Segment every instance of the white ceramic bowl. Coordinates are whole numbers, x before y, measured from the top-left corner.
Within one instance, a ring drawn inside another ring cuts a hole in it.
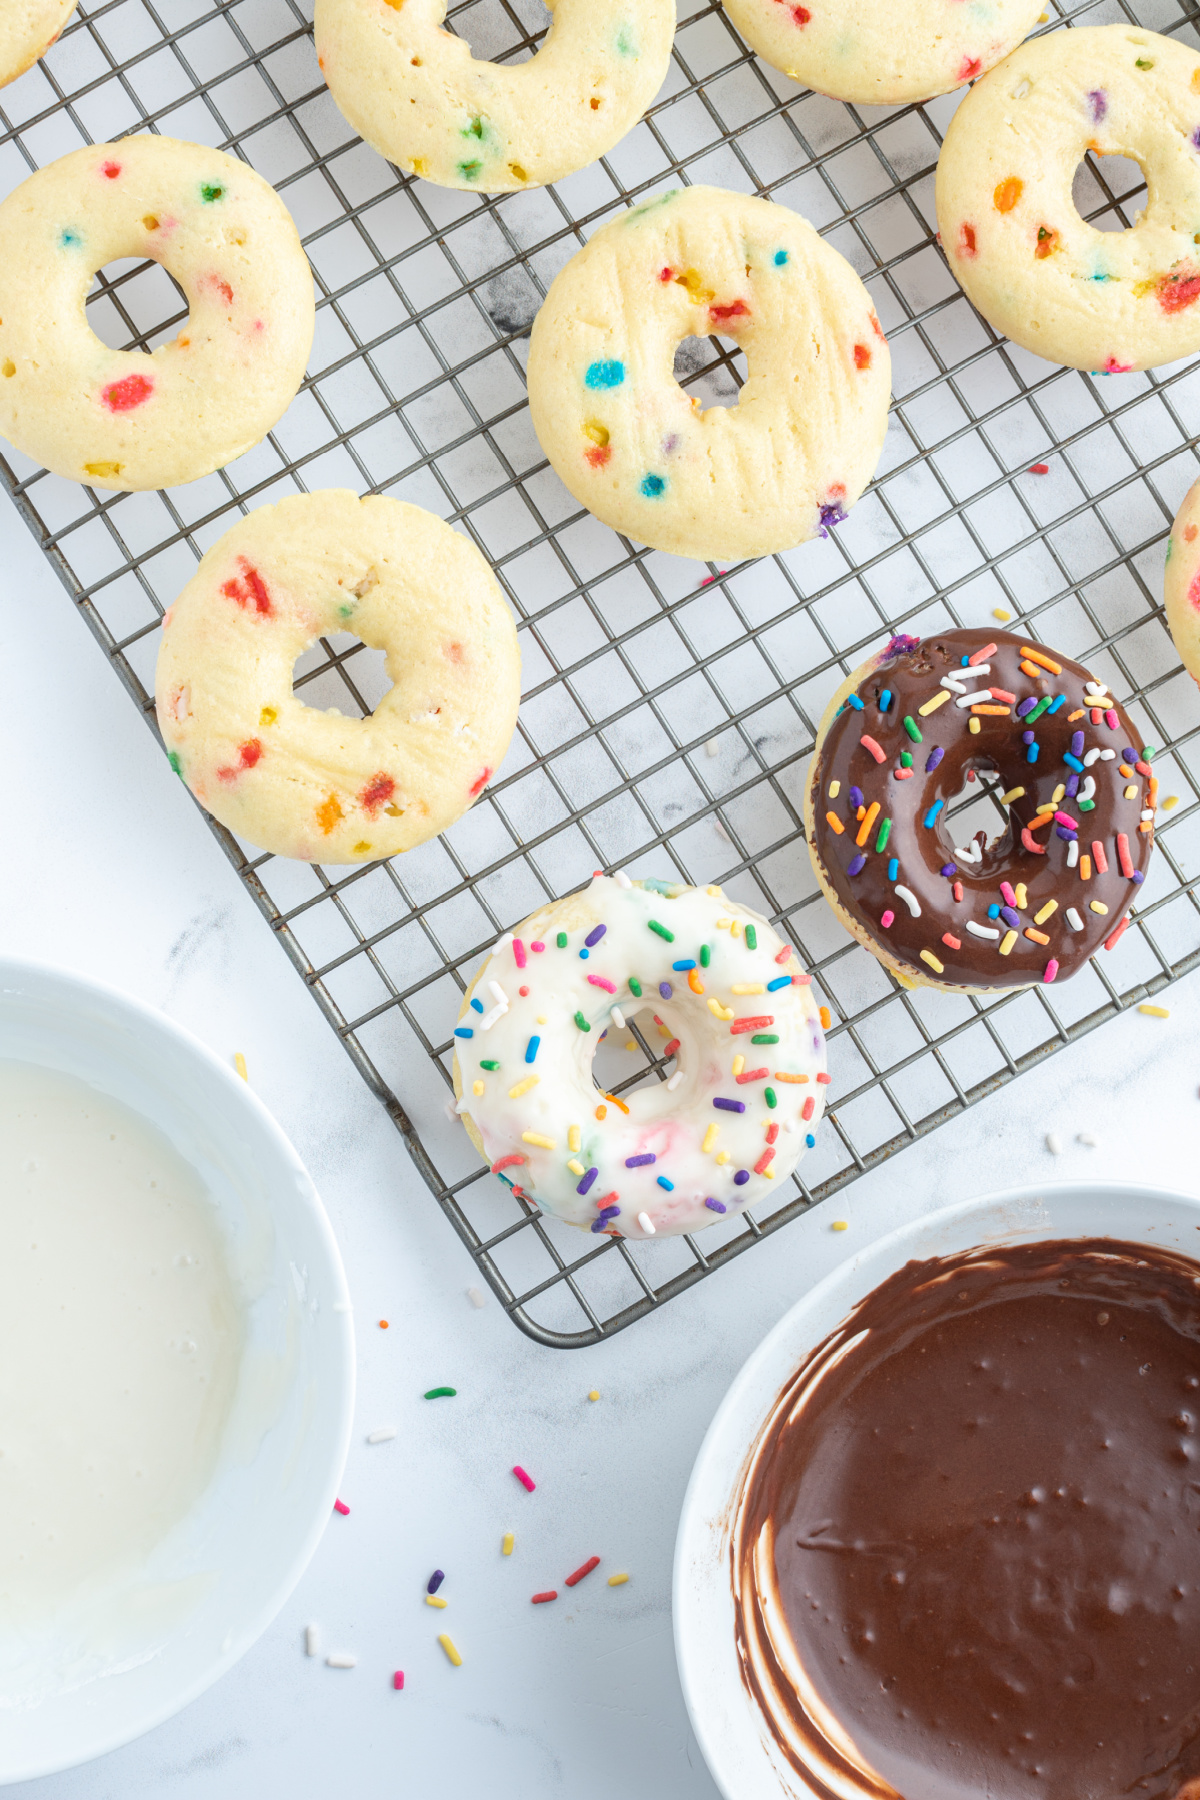
[[[84,1079],[151,1121],[204,1177],[217,1205],[247,1306],[245,1354],[216,1472],[198,1502],[153,1558],[156,1590],[171,1602],[112,1645],[104,1678],[51,1684],[36,1697],[0,1692],[0,1785],[62,1770],[126,1743],[178,1711],[233,1665],[270,1623],[303,1572],[329,1519],[345,1458],[352,1416],[354,1380],[352,1323],[338,1247],[312,1183],[285,1136],[245,1083],[188,1034],[159,1014],[111,990],[47,967],[0,958],[0,1058],[43,1064]]]
[[[747,1360],[721,1404],[699,1452],[684,1502],[676,1546],[673,1610],[677,1662],[692,1726],[714,1780],[727,1800],[812,1800],[813,1792],[781,1754],[743,1680],[736,1648],[730,1546],[750,1453],[781,1389],[803,1359],[867,1294],[910,1260],[952,1254],[979,1244],[1100,1236],[1168,1246],[1200,1259],[1200,1201],[1148,1187],[1075,1183],[1020,1189],[964,1202],[900,1227],[854,1255],[798,1302]]]

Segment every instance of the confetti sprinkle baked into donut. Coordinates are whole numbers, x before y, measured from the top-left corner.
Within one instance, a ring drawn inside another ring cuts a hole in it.
[[[585,1230],[636,1239],[692,1232],[773,1192],[814,1142],[828,1084],[824,1031],[808,977],[793,951],[761,916],[708,889],[601,875],[584,891],[546,908],[499,942],[466,995],[454,1037],[454,1081],[465,1126],[493,1171],[526,1200]],[[669,1079],[631,1090],[623,1100],[596,1087],[591,1066],[597,1044],[610,1026],[622,1032],[644,1010],[670,1035],[662,1054],[675,1065]]]
[[[1151,857],[1158,790],[1149,749],[1101,679],[1032,639],[994,630],[962,629],[922,638],[897,636],[839,689],[822,724],[806,791],[806,826],[816,874],[840,919],[903,983],[979,992],[1054,981],[1074,974],[1102,945],[1111,949],[1121,936]],[[996,774],[1008,824],[992,842],[984,830],[965,839],[947,824],[947,810],[973,776]]]

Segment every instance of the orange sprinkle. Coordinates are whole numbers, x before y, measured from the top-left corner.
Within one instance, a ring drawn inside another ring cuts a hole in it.
[[[873,801],[863,817],[856,839],[856,844],[860,847],[865,844],[880,810],[880,802]]]
[[[1009,708],[1005,706],[982,704],[976,704],[969,709],[972,715],[1008,716]]]
[[[389,1327],[389,1322],[385,1319],[381,1319],[379,1322],[379,1328],[386,1331]]]
[[[1042,945],[1048,945],[1051,939],[1045,934],[1031,927],[1025,929],[1024,935],[1028,939]]]
[[[808,1082],[809,1078],[806,1074],[794,1074],[775,1070],[774,1079],[783,1083],[803,1084]]]
[[[1092,869],[1092,861],[1090,856],[1086,853],[1080,856],[1079,871],[1080,869],[1080,878],[1085,881],[1091,879]]]
[[[604,1097],[612,1104],[616,1105],[624,1114],[628,1115],[630,1109],[625,1103],[612,1094],[609,1094]]]
[[[607,1107],[603,1105],[598,1105],[595,1110],[595,1116],[597,1120],[602,1120],[606,1118],[607,1114]]]
[[[1020,664],[1021,671],[1029,677],[1033,679],[1040,679],[1043,673],[1040,669],[1026,660],[1022,660]]]
[[[1055,662],[1041,652],[1029,646],[1023,645],[1021,649],[1021,655],[1057,677],[1062,671],[1061,665]]]
[[[703,995],[706,991],[703,983],[700,979],[697,970],[693,969],[688,972],[688,983],[690,990],[699,995]]]
[[[1016,206],[1023,191],[1024,183],[1019,177],[1010,176],[999,183],[995,188],[993,197],[995,209],[1002,214],[1010,213]]]
[[[844,831],[844,827],[838,816],[831,811],[827,811],[826,816],[827,822],[837,835],[841,835]]]
[[[1085,709],[1081,708],[1068,715],[1067,722],[1074,723],[1084,717]]]
[[[831,1028],[832,1020],[831,1012],[827,1006],[822,1006],[819,1010],[819,1018],[823,1029],[827,1031]]]

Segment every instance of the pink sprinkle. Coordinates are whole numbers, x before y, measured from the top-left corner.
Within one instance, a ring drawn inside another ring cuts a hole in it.
[[[880,923],[882,929],[889,929],[894,921],[895,915],[893,911],[889,909],[882,915]]]
[[[986,660],[998,650],[997,644],[993,642],[978,650],[968,658],[968,666],[972,666]]]
[[[1078,822],[1071,817],[1060,810],[1054,813],[1055,822],[1072,829],[1078,829]]]
[[[393,1676],[393,1687],[395,1691],[403,1691],[405,1683],[404,1671],[396,1671]]]
[[[792,981],[793,985],[804,986],[811,985],[812,978],[810,974],[804,973],[792,975]]]
[[[760,1157],[754,1165],[754,1172],[760,1175],[764,1175],[774,1158],[774,1152],[772,1148],[768,1148]]]
[[[816,1077],[816,1083],[823,1085],[828,1085],[832,1083],[832,1076],[827,1073],[819,1073]]]
[[[1007,905],[1015,909],[1016,907],[1016,898],[1014,890],[1006,880],[1000,884],[1000,891]]]
[[[860,739],[860,744],[865,747],[878,763],[882,764],[886,759],[885,753],[876,741],[871,736],[863,735]]]
[[[527,957],[524,943],[520,939],[514,938],[512,947],[517,968],[524,969],[527,965]]]
[[[536,1485],[534,1481],[522,1467],[517,1465],[513,1467],[512,1472],[525,1488],[528,1492],[532,1493],[535,1489]]]
[[[526,1164],[528,1158],[522,1154],[509,1154],[499,1159],[492,1167],[491,1172],[496,1174],[507,1167]]]
[[[589,974],[587,978],[589,983],[602,989],[610,994],[614,994],[617,991],[615,985],[607,979],[594,974]]]
[[[1092,845],[1093,857],[1096,871],[1099,875],[1107,873],[1109,866],[1104,845],[1099,841],[1094,841]]]
[[[1038,475],[1044,475],[1049,473],[1049,465],[1042,463],[1032,465],[1029,472]]]
[[[531,942],[529,947],[531,952],[536,953],[543,953],[546,947],[544,942],[539,941]]]
[[[335,1499],[334,1508],[336,1512],[344,1516],[349,1514],[350,1508],[340,1499]]]
[[[959,881],[955,881],[952,890],[954,898],[956,902],[962,902],[964,895],[963,884]]]
[[[801,1116],[803,1121],[807,1122],[812,1119],[815,1109],[815,1099],[811,1096],[805,1100]]]
[[[781,951],[776,955],[774,959],[777,964],[781,965],[787,961],[793,953],[792,948],[785,945]]]
[[[1127,916],[1121,922],[1116,929],[1105,941],[1105,950],[1110,952],[1129,927],[1130,921]]]
[[[1115,709],[1106,709],[1105,720],[1111,730],[1117,730],[1119,725],[1119,720]]]
[[[1127,879],[1132,878],[1133,868],[1129,850],[1129,841],[1126,834],[1122,833],[1117,835],[1116,842],[1121,871],[1122,875]]]
[[[754,1081],[767,1079],[770,1071],[765,1067],[751,1071],[745,1071],[735,1077],[736,1082],[741,1085]]]
[[[1046,984],[1052,983],[1055,979],[1059,971],[1059,963],[1056,959],[1051,959],[1046,966],[1043,979]]]

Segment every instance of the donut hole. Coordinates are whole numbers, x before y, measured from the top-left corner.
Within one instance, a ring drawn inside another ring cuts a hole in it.
[[[674,1057],[664,1060],[664,1051],[674,1036],[668,1016],[661,1006],[646,1004],[635,1013],[623,1008],[624,1028],[611,1023],[597,1045],[592,1064],[593,1080],[598,1091],[598,1101],[613,1093],[624,1096],[630,1088],[660,1082],[660,1068],[670,1075],[678,1065]],[[663,1021],[661,1027],[655,1015]]]
[[[1102,232],[1121,232],[1135,227],[1148,202],[1147,187],[1144,172],[1137,161],[1122,155],[1101,155],[1089,150],[1075,172],[1072,188],[1073,202],[1082,219]]]
[[[189,315],[190,307],[185,293],[161,264],[141,258],[123,258],[106,264],[94,277],[86,302],[86,319],[93,332],[111,349],[149,351],[176,338]]]
[[[946,861],[957,861],[962,872],[978,871],[980,862],[955,856],[958,849],[981,849],[984,857],[1007,856],[1013,840],[1007,812],[997,804],[1004,787],[994,765],[988,758],[980,757],[965,765],[958,791],[947,799],[937,829],[938,843]]]
[[[674,377],[690,399],[698,400],[703,411],[715,406],[730,408],[737,406],[747,375],[746,355],[734,339],[720,336],[704,337],[691,336],[682,340],[674,354]]]
[[[474,4],[454,10],[452,19],[447,19],[445,29],[466,40],[476,60],[508,64],[525,62],[534,55],[552,22],[550,11],[540,0],[475,0]]]
[[[321,637],[301,654],[293,667],[293,694],[303,705],[324,713],[334,710],[347,717],[362,718],[373,712],[394,685],[387,672],[385,651],[370,648],[351,633],[340,632]]]

